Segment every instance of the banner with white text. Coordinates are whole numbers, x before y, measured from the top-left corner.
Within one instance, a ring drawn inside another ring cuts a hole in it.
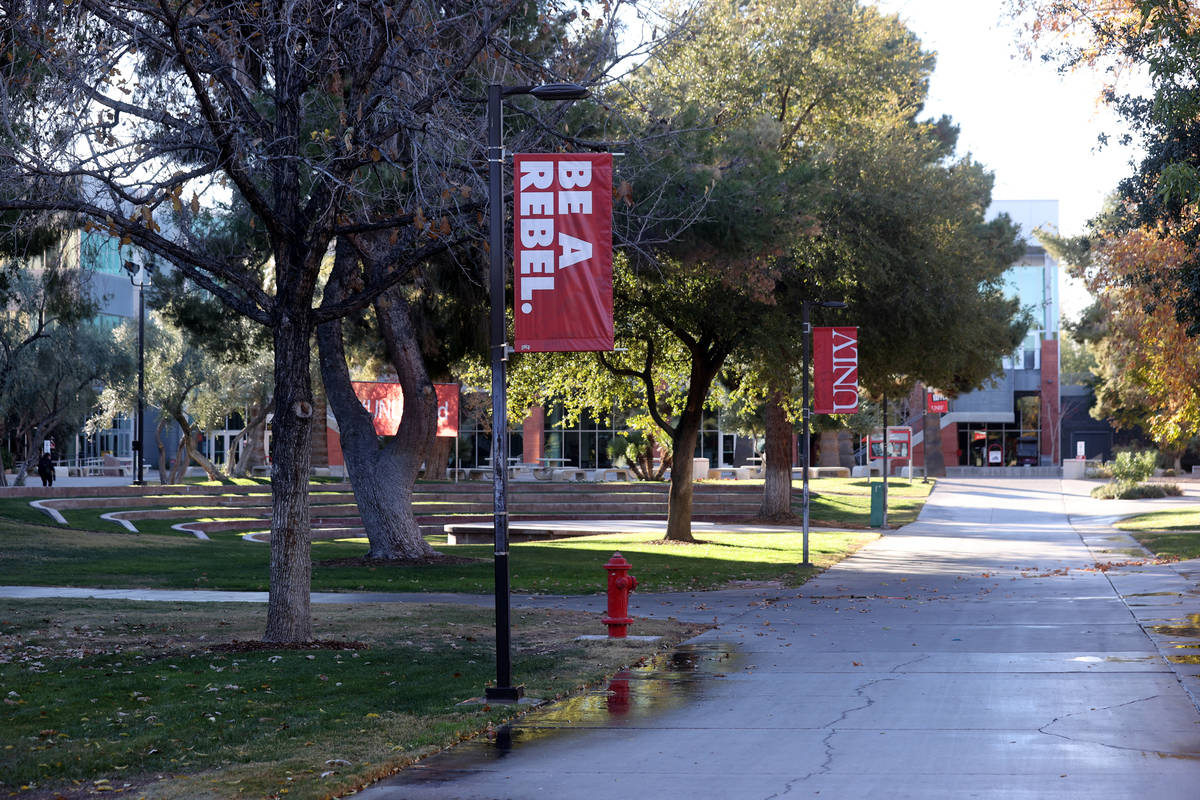
[[[857,414],[859,401],[858,388],[858,336],[856,327],[818,327],[812,329],[814,356],[814,413],[825,414]]]
[[[357,397],[372,417],[376,434],[382,436],[395,435],[403,414],[404,398],[400,384],[396,382],[364,382],[356,381],[351,383]],[[459,384],[434,384],[437,400],[437,437],[457,437],[459,425]]]
[[[613,349],[612,258],[612,154],[515,154],[514,159],[514,347],[519,352],[604,351]]]

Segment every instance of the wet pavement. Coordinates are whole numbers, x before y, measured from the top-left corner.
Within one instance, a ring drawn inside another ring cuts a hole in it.
[[[1194,798],[1200,795],[1200,713],[1196,704],[1200,655],[1200,564],[1155,565],[1110,524],[1112,517],[1156,506],[1103,503],[1086,498],[1087,483],[1052,480],[958,480],[942,481],[917,523],[890,534],[796,591],[752,590],[717,607],[720,625],[672,654],[617,675],[607,686],[563,704],[534,710],[506,728],[442,753],[356,795],[367,800],[439,798],[593,798],[611,793],[665,797],[746,798],[812,797],[859,798]],[[705,600],[676,598],[690,610]]]

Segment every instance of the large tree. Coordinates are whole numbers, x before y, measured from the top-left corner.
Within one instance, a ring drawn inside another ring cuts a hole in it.
[[[625,315],[623,334],[637,352],[605,362],[613,371],[640,380],[651,415],[658,411],[654,357],[673,352],[682,354],[687,371],[675,384],[682,396],[674,419],[658,419],[674,454],[667,539],[691,541],[691,455],[695,448],[708,392],[730,354],[756,332],[780,304],[780,292],[797,283],[788,272],[803,268],[785,258],[797,239],[813,234],[810,216],[830,187],[821,179],[828,166],[860,131],[873,125],[884,128],[906,121],[919,109],[931,61],[912,34],[896,20],[854,0],[759,1],[732,6],[714,1],[697,6],[694,34],[666,48],[634,75],[631,84],[643,93],[650,118],[702,131],[693,148],[694,170],[679,182],[683,198],[698,181],[708,202],[701,217],[674,240],[656,248],[640,248],[629,252],[631,279],[617,282],[617,311]]]
[[[309,474],[313,393],[310,379],[311,339],[318,325],[361,309],[419,270],[424,261],[478,235],[477,218],[485,195],[480,177],[485,159],[480,86],[490,80],[519,83],[596,78],[595,70],[608,63],[593,50],[533,60],[507,42],[505,27],[519,17],[537,18],[537,6],[512,0],[447,3],[395,2],[332,4],[310,0],[280,3],[166,3],[138,0],[115,5],[94,0],[51,4],[4,0],[4,34],[28,50],[41,78],[34,98],[26,98],[30,72],[10,61],[0,66],[7,91],[0,106],[0,126],[29,131],[29,136],[0,138],[0,211],[70,210],[165,261],[238,313],[270,329],[274,353],[273,502],[267,641],[301,641],[311,639]],[[383,232],[390,247],[382,273],[363,273],[347,296],[320,298],[321,262],[334,239]],[[211,243],[203,210],[232,192],[268,243],[267,259],[226,237]]]
[[[1140,427],[1178,464],[1183,451],[1200,430],[1200,366],[1197,362],[1195,341],[1175,315],[1176,304],[1183,289],[1173,278],[1192,257],[1189,247],[1177,238],[1161,236],[1150,230],[1114,230],[1103,225],[1103,218],[1096,219],[1085,236],[1067,238],[1047,234],[1043,237],[1056,255],[1069,264],[1073,275],[1082,279],[1097,299],[1087,337],[1096,361],[1094,368],[1096,401],[1090,415],[1124,428]],[[1154,281],[1145,280],[1147,275],[1156,276]]]
[[[679,287],[641,298],[641,313],[658,313],[660,333],[679,339],[692,355],[688,401],[671,431],[679,458],[691,453],[700,413],[706,388],[731,352],[752,368],[765,405],[768,457],[762,514],[775,517],[790,515],[792,426],[786,408],[800,380],[801,304],[821,300],[845,300],[853,311],[823,320],[858,321],[863,339],[862,374],[870,389],[900,395],[918,379],[934,380],[954,392],[976,387],[999,368],[999,355],[1010,350],[1021,330],[1012,324],[1016,306],[999,293],[999,278],[1018,252],[1014,228],[1002,222],[987,224],[982,217],[990,201],[991,178],[972,160],[954,156],[955,130],[947,120],[919,121],[933,59],[901,23],[856,2],[815,0],[803,3],[757,2],[731,9],[722,3],[702,6],[698,33],[651,64],[647,74],[662,105],[690,108],[698,97],[717,107],[708,162],[713,165],[710,213],[664,252],[671,256],[639,272],[635,288],[671,284],[662,276],[684,275]],[[675,471],[672,496],[686,501],[688,476]],[[693,273],[716,273],[706,293]],[[682,518],[667,534],[684,538]]]
[[[89,285],[88,276],[65,258],[64,243],[56,235],[36,236],[15,241],[5,268],[8,277],[4,282],[5,304],[0,316],[0,430],[10,428],[18,440],[31,439],[31,449],[26,458],[36,460],[42,442],[56,426],[80,423],[88,416],[87,398],[92,396],[91,384],[108,377],[107,370],[120,371],[110,351],[107,333],[88,327],[88,319],[98,309]],[[40,248],[34,255],[24,251],[27,246]],[[28,462],[17,480],[22,480]]]
[[[1041,48],[1067,67],[1101,68],[1118,74],[1121,68],[1130,67],[1150,80],[1148,93],[1138,81],[1133,90],[1125,91],[1119,83],[1110,86],[1103,95],[1129,126],[1129,137],[1140,139],[1146,154],[1119,187],[1122,204],[1096,221],[1117,233],[1155,234],[1184,246],[1186,253],[1174,269],[1158,270],[1151,258],[1142,272],[1126,278],[1144,282],[1172,296],[1178,318],[1192,337],[1200,334],[1200,220],[1194,211],[1200,198],[1200,125],[1195,112],[1200,99],[1196,76],[1200,70],[1200,12],[1194,4],[1172,0],[1079,0],[1069,3],[1046,0],[1010,0],[1025,23],[1031,49]]]

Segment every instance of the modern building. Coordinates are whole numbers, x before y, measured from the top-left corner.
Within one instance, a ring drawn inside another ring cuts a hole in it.
[[[949,401],[949,412],[941,415],[941,445],[946,466],[975,467],[1058,465],[1062,460],[1061,421],[1062,394],[1059,379],[1059,264],[1037,241],[1033,232],[1038,228],[1058,230],[1058,200],[995,201],[989,213],[990,218],[1006,213],[1020,227],[1025,243],[1025,254],[1004,276],[1008,290],[1032,316],[1032,325],[1020,347],[1002,361],[1003,373],[988,386]],[[923,464],[924,442],[918,425],[914,433],[914,457],[917,464]]]

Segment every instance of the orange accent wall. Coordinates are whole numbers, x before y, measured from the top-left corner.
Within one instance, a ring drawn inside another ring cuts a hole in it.
[[[545,412],[543,407],[535,406],[529,409],[528,414],[522,424],[523,459],[524,463],[534,463],[544,455]]]

